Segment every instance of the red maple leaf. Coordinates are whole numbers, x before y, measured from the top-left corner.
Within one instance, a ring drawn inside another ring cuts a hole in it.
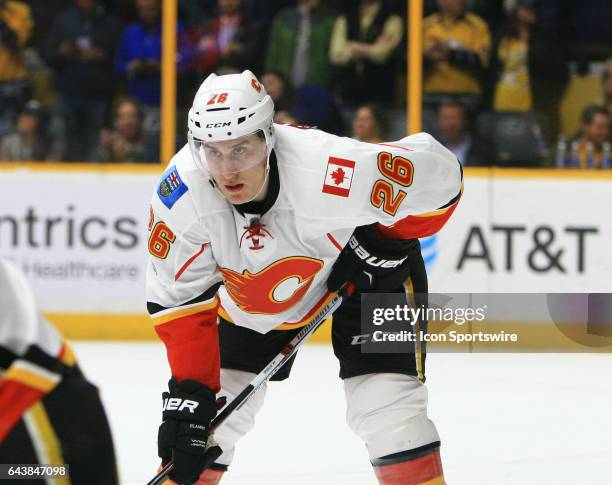
[[[345,171],[341,168],[337,168],[334,172],[330,173],[333,180],[336,185],[340,185],[346,178]]]

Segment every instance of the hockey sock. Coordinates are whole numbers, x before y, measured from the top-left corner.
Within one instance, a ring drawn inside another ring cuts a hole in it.
[[[392,454],[378,459],[373,462],[374,470],[377,478],[380,485],[445,485],[442,466],[440,457],[439,448],[432,449],[430,445],[418,449]]]

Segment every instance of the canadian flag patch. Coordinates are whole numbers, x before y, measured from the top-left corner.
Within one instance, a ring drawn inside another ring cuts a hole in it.
[[[324,182],[322,192],[334,195],[345,197],[349,196],[354,171],[355,163],[354,161],[344,159],[335,157],[330,157],[328,163]]]

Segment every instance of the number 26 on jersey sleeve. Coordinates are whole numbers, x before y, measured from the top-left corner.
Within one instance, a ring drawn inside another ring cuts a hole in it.
[[[148,245],[149,253],[154,256],[160,259],[164,259],[168,256],[172,243],[175,241],[176,237],[172,230],[167,225],[161,221],[156,222],[150,233]]]
[[[378,168],[381,174],[390,180],[404,187],[412,186],[414,170],[412,163],[406,158],[399,156],[394,156],[390,153],[386,152],[382,152],[378,154]],[[396,214],[399,207],[406,196],[406,191],[400,190],[395,196],[393,185],[386,180],[378,179],[373,186],[371,194],[371,201],[372,205],[393,216]]]

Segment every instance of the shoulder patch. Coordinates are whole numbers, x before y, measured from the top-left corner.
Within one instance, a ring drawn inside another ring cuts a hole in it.
[[[169,209],[171,209],[181,196],[188,191],[188,188],[181,178],[175,166],[172,166],[163,174],[157,188],[157,194],[164,205]]]
[[[323,185],[322,192],[333,195],[345,197],[349,197],[355,166],[355,161],[329,156],[328,163]]]

